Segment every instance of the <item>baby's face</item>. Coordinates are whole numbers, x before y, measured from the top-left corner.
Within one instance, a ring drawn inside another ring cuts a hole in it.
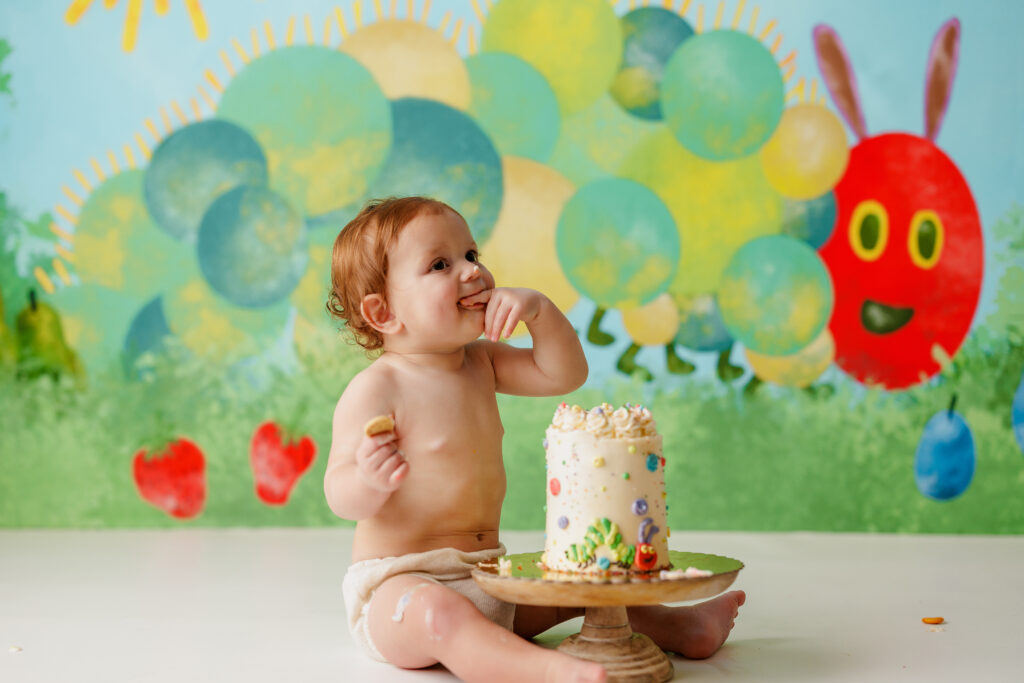
[[[477,246],[464,220],[453,212],[445,211],[439,214],[421,214],[404,227],[389,254],[389,271],[387,279],[387,297],[390,308],[404,324],[408,339],[421,351],[447,351],[470,342],[483,333],[486,303],[462,305],[461,300],[495,286],[493,277],[479,261]]]

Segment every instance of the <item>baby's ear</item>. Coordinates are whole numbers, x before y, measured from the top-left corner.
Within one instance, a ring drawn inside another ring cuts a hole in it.
[[[401,323],[389,308],[386,301],[382,295],[374,293],[364,296],[360,306],[360,313],[370,326],[382,334],[396,334],[401,328]]]

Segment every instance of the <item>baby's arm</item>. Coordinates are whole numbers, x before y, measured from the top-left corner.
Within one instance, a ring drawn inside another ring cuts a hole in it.
[[[491,291],[485,317],[485,335],[493,341],[512,332],[519,320],[525,323],[532,337],[533,347],[523,349],[497,343],[487,343],[494,370],[497,392],[519,395],[548,396],[564,394],[577,389],[586,379],[589,368],[577,334],[567,319],[549,299],[536,290],[515,288],[497,288]]]
[[[330,509],[340,517],[353,520],[365,519],[374,515],[400,485],[408,471],[408,465],[396,447],[397,434],[393,430],[370,436],[364,430],[364,426],[374,417],[393,414],[393,407],[382,387],[387,383],[371,369],[354,377],[339,400],[334,413],[332,442],[324,482],[325,495]]]

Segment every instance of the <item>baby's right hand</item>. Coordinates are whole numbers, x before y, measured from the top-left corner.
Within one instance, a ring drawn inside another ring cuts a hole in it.
[[[365,483],[372,488],[385,492],[392,492],[398,489],[408,472],[409,466],[395,444],[397,437],[394,430],[370,436],[364,436],[355,453],[357,469]]]

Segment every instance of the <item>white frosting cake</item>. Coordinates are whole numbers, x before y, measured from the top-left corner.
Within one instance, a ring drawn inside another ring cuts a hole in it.
[[[649,410],[642,406],[626,406],[615,409],[608,403],[588,410],[562,403],[558,408],[546,433],[547,493],[545,550],[541,563],[548,570],[585,573],[657,571],[670,568],[668,549],[662,440]]]

